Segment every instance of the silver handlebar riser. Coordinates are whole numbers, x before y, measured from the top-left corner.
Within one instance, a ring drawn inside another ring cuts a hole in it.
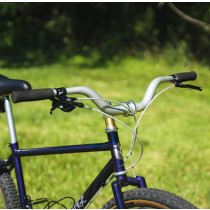
[[[136,112],[142,111],[149,103],[153,97],[159,84],[166,82],[170,82],[173,81],[173,77],[171,76],[167,76],[163,77],[159,77],[153,80],[152,81],[149,85],[141,102],[137,103],[135,103],[136,108],[135,109]],[[129,112],[125,105],[120,105],[114,106],[108,105],[110,104],[105,101],[92,99],[93,103],[101,110],[106,113],[110,115],[127,115]],[[76,87],[66,88],[67,93],[68,95],[77,94],[84,95],[89,98],[99,98],[103,99],[99,94],[90,88],[82,86],[78,86]],[[126,103],[127,106],[131,109],[133,109],[133,103]]]
[[[96,100],[92,99],[93,103],[102,111],[110,115],[125,115],[128,111],[129,110],[125,107],[121,105],[114,106],[108,105],[110,104],[105,101],[101,100]],[[82,86],[78,86],[76,87],[66,88],[67,93],[68,95],[75,94],[79,94],[87,96],[88,98],[92,98],[103,99],[99,94],[90,88]]]
[[[139,111],[145,110],[144,109],[149,103],[152,99],[155,93],[157,88],[159,85],[160,84],[166,82],[171,82],[173,81],[173,77],[171,76],[166,76],[164,77],[160,77],[156,78],[153,80],[152,81],[149,85],[141,102],[137,103],[136,104],[136,109],[137,113]]]

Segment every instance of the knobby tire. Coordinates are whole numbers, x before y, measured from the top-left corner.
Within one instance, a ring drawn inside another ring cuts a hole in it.
[[[165,209],[196,209],[196,207],[195,206],[184,199],[171,193],[162,190],[149,188],[136,188],[138,189],[134,189],[123,192],[123,196],[126,207],[126,208],[130,209],[139,208],[146,208]],[[105,204],[102,208],[105,209],[116,209],[117,207],[116,203],[114,198],[113,198]]]

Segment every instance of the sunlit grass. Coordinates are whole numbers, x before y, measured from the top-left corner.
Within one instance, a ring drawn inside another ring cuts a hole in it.
[[[128,101],[133,100],[137,102],[141,100],[148,84],[154,77],[169,75],[175,73],[194,70],[198,72],[198,80],[193,83],[203,87],[205,91],[199,92],[194,90],[173,88],[166,92],[155,101],[144,115],[140,125],[139,134],[144,146],[144,154],[140,163],[136,168],[136,173],[146,177],[148,187],[158,188],[172,192],[188,200],[200,208],[210,208],[209,198],[210,194],[209,186],[210,182],[210,165],[209,117],[210,69],[194,62],[169,64],[162,59],[149,59],[141,60],[128,58],[117,64],[111,63],[106,67],[92,68],[80,67],[76,65],[67,65],[55,64],[50,66],[34,67],[27,69],[1,69],[1,74],[14,78],[24,79],[30,82],[33,88],[87,86],[95,90],[105,98],[121,101]],[[71,113],[64,113],[57,110],[50,116],[51,101],[46,101],[21,103],[13,105],[14,116],[16,124],[17,135],[21,148],[29,148],[77,144],[98,143],[107,141],[104,121],[100,115],[89,110],[83,109],[77,109]],[[77,200],[110,158],[109,152],[97,152],[99,153],[76,154],[36,157],[26,157],[22,159],[24,171],[27,193],[32,198],[46,197],[50,200],[57,200],[65,196],[72,196]],[[5,159],[11,150],[6,146],[9,141],[6,124],[6,117],[1,113],[1,155]],[[131,133],[118,124],[121,141],[125,156],[129,150]],[[106,201],[111,198],[111,189],[109,184],[92,205],[91,208],[101,208]],[[133,119],[118,117],[133,128],[134,126]],[[158,90],[164,89],[169,84],[163,84]],[[135,151],[135,159],[139,151],[138,145]],[[91,102],[85,101],[87,105],[94,106]]]

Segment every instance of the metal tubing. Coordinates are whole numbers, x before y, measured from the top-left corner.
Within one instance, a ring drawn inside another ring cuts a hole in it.
[[[149,85],[141,102],[137,103],[135,103],[136,107],[136,112],[141,111],[146,107],[153,97],[159,84],[166,82],[172,82],[173,80],[173,76],[165,76],[163,77],[159,77],[154,79]],[[106,101],[100,100],[92,99],[93,103],[101,110],[108,114],[113,115],[123,115],[127,113],[128,113],[128,109],[124,106],[120,105],[112,106],[108,103]],[[68,95],[77,94],[85,95],[86,96],[90,98],[94,98],[101,99],[103,98],[95,91],[90,88],[82,86],[76,86],[78,87],[74,87],[66,88],[66,90]]]
[[[95,179],[85,192],[74,206],[73,209],[81,209],[87,207],[87,206],[90,201],[98,191],[99,189],[105,185],[106,181],[114,171],[114,167],[113,160],[111,159],[102,170]]]
[[[1,160],[0,163],[0,168],[4,167],[11,166],[11,165],[13,161],[13,155],[11,155],[4,161]]]
[[[138,186],[136,187],[143,188],[147,188],[146,182],[144,177],[138,176],[136,176],[136,178],[131,177],[127,177],[127,181],[129,185]]]
[[[26,207],[26,193],[24,181],[22,169],[20,157],[14,156],[14,164],[15,168],[16,176],[18,187],[19,195],[21,204],[21,208],[25,209]],[[11,148],[13,153],[13,155],[15,151],[19,149],[17,141],[16,143],[10,145]]]
[[[38,148],[30,149],[26,149],[20,150],[18,149],[14,151],[14,155],[17,156],[28,156],[47,155],[55,154],[74,153],[89,152],[102,151],[106,151],[110,150],[110,147],[108,142],[106,143],[93,144],[75,145],[66,146],[56,147]]]
[[[8,126],[9,130],[10,138],[11,143],[13,144],[17,142],[15,127],[14,122],[12,111],[11,102],[10,104],[9,97],[7,96],[5,97],[4,98],[5,102],[4,103],[6,113]]]
[[[120,184],[116,181],[112,183],[112,188],[115,200],[117,205],[117,209],[125,209],[125,206],[123,197]]]
[[[117,132],[109,132],[111,133],[107,133],[109,141],[112,146],[112,150],[111,151],[114,163],[115,163],[115,172],[120,172],[125,171],[124,161],[123,160],[122,153],[119,141],[118,134]]]
[[[159,85],[160,84],[165,82],[169,82],[173,81],[173,77],[171,76],[166,76],[164,77],[160,77],[153,79],[151,83],[149,85],[141,102],[137,103],[136,104],[136,111],[139,112],[137,111],[142,111],[149,103],[152,99],[155,93],[157,88]]]

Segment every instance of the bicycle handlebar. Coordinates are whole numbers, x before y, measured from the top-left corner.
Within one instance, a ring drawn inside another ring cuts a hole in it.
[[[106,113],[112,115],[125,115],[128,113],[128,109],[133,111],[134,112],[142,111],[148,104],[150,102],[154,95],[159,84],[166,82],[181,82],[185,81],[194,80],[198,77],[197,76],[196,72],[190,71],[192,72],[188,72],[180,73],[169,76],[155,78],[149,85],[141,102],[137,103],[132,102],[124,103],[123,104],[123,105],[112,106],[108,103],[105,101],[96,99],[103,99],[99,94],[90,88],[81,86],[66,88],[66,91],[67,95],[78,94],[84,95],[88,97],[89,98],[93,98],[92,100],[95,105],[101,110]],[[51,99],[57,96],[57,93],[56,89],[33,89],[35,90],[19,91],[13,91],[11,95],[12,101],[15,103],[26,101],[35,101],[40,100]]]
[[[159,77],[153,80],[148,87],[142,101],[138,103],[134,103],[130,102],[131,103],[125,103],[122,105],[113,106],[109,105],[110,104],[105,101],[92,99],[93,103],[101,110],[106,113],[112,115],[123,115],[127,114],[128,110],[128,108],[132,110],[137,112],[143,110],[151,100],[152,99],[159,84],[165,82],[169,82],[173,80],[173,77],[171,76],[167,76],[165,77]],[[88,87],[78,86],[79,87],[66,88],[67,93],[68,95],[75,94],[81,94],[86,96],[89,98],[102,98],[98,93]],[[127,109],[126,107],[127,105],[128,107]]]

